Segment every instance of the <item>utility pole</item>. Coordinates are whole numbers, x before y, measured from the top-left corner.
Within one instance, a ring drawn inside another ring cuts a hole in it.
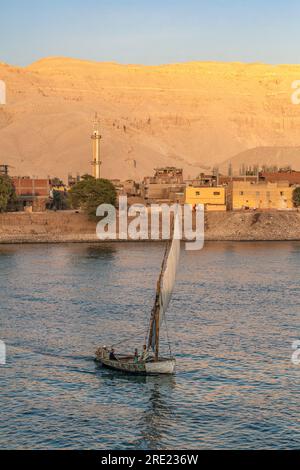
[[[100,152],[100,141],[102,137],[100,134],[100,121],[96,112],[95,115],[93,122],[93,132],[91,137],[92,141],[92,150],[93,154],[92,169],[92,175],[93,175],[95,179],[100,179],[100,169],[101,165]]]

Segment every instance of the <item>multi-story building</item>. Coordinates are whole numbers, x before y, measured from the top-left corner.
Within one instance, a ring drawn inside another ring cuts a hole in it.
[[[148,185],[144,185],[144,198],[147,203],[183,203],[184,199],[185,185],[183,184],[167,184],[153,183]]]
[[[156,169],[153,177],[145,177],[141,190],[142,193],[146,202],[151,203],[172,203],[176,202],[180,203],[184,202],[184,196],[185,184],[183,181],[183,170],[172,167],[162,168]]]
[[[50,181],[47,179],[35,179],[28,177],[12,177],[12,181],[14,185],[16,193],[17,199],[17,209],[22,210],[32,209],[34,211],[41,211],[45,210],[47,201],[48,201],[50,193]]]
[[[231,190],[232,198],[232,210],[249,209],[273,209],[282,210],[293,209],[293,192],[296,186],[291,186],[287,181],[283,181],[275,183],[266,183],[262,182],[254,183],[249,182],[233,181]]]
[[[225,187],[221,187],[219,186],[215,187],[203,186],[198,187],[188,186],[185,191],[185,203],[194,206],[198,204],[202,204],[205,206],[205,210],[210,211],[226,211],[226,192]]]

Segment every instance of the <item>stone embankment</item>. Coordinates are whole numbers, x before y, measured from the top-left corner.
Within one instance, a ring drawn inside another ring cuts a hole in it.
[[[88,220],[84,214],[67,211],[62,212],[26,213],[14,213],[0,214],[0,243],[52,243],[85,242],[99,242],[96,235],[96,223]],[[238,241],[281,240],[300,240],[300,212],[293,211],[289,212],[260,212],[229,212],[223,213],[213,212],[205,214],[205,240],[217,241],[232,240]]]

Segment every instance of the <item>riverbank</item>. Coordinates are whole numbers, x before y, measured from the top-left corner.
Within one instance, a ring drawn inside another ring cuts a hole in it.
[[[84,214],[70,211],[62,212],[24,213],[12,213],[0,214],[0,243],[66,243],[99,242],[96,233],[96,223],[88,220]],[[228,212],[224,213],[210,212],[205,215],[205,238],[209,241],[237,241],[300,240],[300,212],[276,212]]]

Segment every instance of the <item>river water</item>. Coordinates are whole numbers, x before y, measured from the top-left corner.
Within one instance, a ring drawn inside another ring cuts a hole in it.
[[[183,250],[175,291],[168,313],[168,331],[177,363],[177,371],[175,377],[134,377],[102,369],[93,362],[93,353],[98,345],[109,345],[130,337],[129,343],[116,348],[118,352],[142,347],[147,326],[164,247],[162,243],[143,243],[4,246],[0,246],[0,337],[7,345],[7,365],[0,367],[0,448],[66,449],[71,448],[90,449],[180,449],[300,448],[300,367],[291,363],[292,342],[300,339],[299,317],[300,305],[299,277],[300,269],[300,242],[291,242],[227,243],[207,243],[203,251],[187,252]],[[163,348],[167,348],[166,334],[163,334]]]

